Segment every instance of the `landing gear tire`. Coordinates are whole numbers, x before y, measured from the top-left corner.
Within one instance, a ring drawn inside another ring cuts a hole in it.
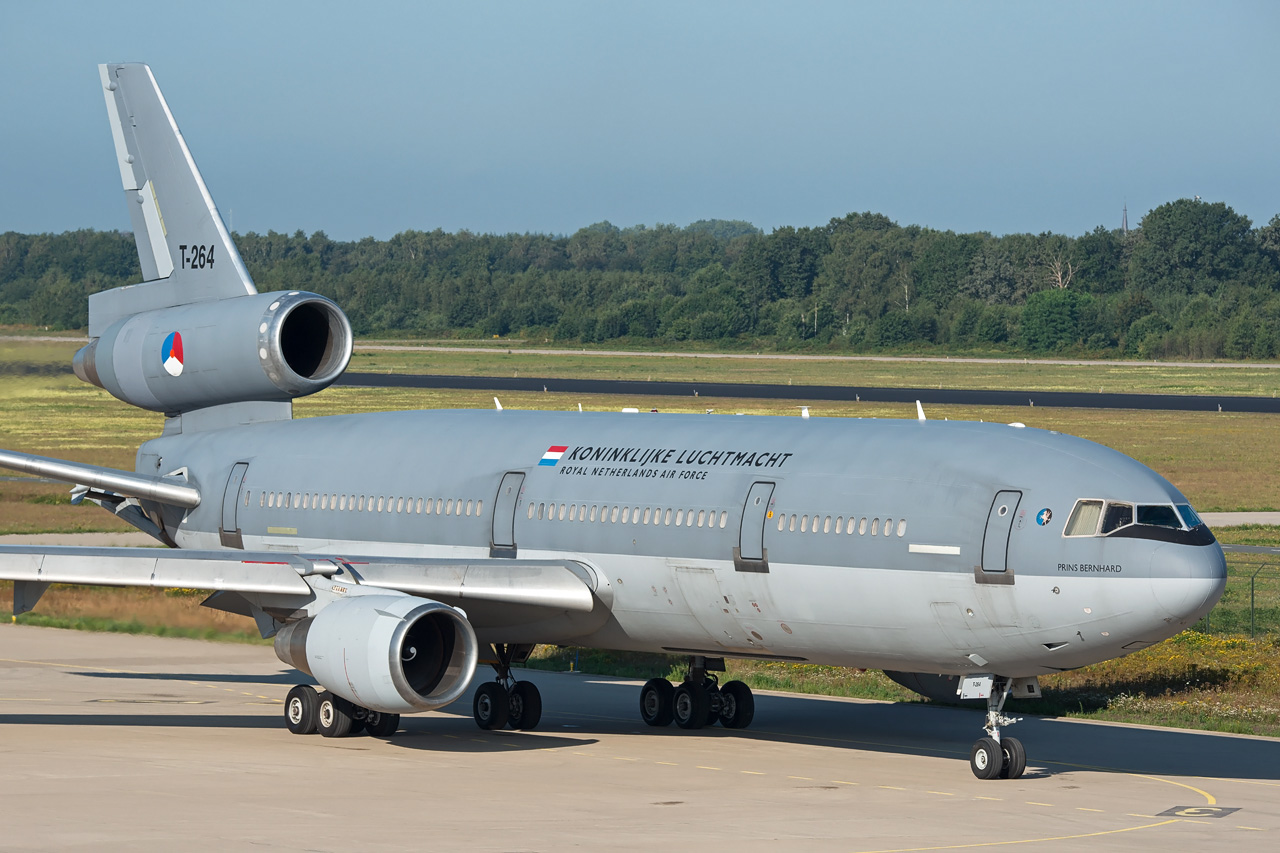
[[[705,685],[692,682],[686,682],[675,688],[672,705],[674,721],[682,729],[700,729],[706,725],[710,712],[710,697]]]
[[[305,685],[296,685],[287,694],[285,706],[285,714],[286,724],[290,732],[301,735],[314,734],[317,729],[318,706],[319,702],[317,693],[312,687]]]
[[[708,710],[705,726],[712,726],[719,722],[721,714],[722,704],[722,698],[720,688],[714,680],[708,678],[704,685],[708,700]]]
[[[396,714],[369,711],[365,721],[365,727],[368,734],[378,739],[390,739],[394,733],[399,729],[400,715]]]
[[[753,694],[748,685],[740,681],[730,681],[719,688],[721,703],[719,714],[719,721],[725,728],[734,729],[742,729],[750,725],[754,715],[754,699]]]
[[[319,694],[318,701],[317,726],[319,733],[325,737],[336,738],[345,737],[350,733],[352,725],[352,704],[328,691]]]
[[[1000,743],[989,737],[984,737],[975,742],[972,748],[970,759],[971,770],[978,779],[988,780],[1000,777],[1004,762],[1004,755]]]
[[[536,728],[542,715],[542,702],[539,691],[535,685],[529,682],[516,682],[509,693],[509,710],[507,723],[512,729],[521,730],[528,730]]]
[[[510,713],[510,698],[505,687],[497,682],[486,682],[477,688],[473,701],[473,717],[480,728],[488,730],[499,730],[507,724]]]
[[[1024,747],[1019,740],[1013,737],[1005,736],[1000,741],[1003,759],[1003,765],[998,777],[1005,779],[1019,779],[1023,774],[1026,767],[1026,755]]]
[[[673,721],[673,704],[675,688],[666,678],[654,678],[645,683],[640,694],[640,712],[643,720],[647,725],[657,727],[665,727]]]

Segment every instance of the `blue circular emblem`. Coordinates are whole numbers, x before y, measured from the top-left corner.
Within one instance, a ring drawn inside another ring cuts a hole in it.
[[[1036,521],[1038,525],[1043,526],[1047,525],[1052,520],[1052,511],[1048,508],[1043,508],[1038,513],[1036,517]]]

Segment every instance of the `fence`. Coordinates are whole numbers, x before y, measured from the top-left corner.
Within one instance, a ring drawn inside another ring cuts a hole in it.
[[[1241,554],[1227,554],[1228,574],[1226,588],[1222,598],[1209,614],[1196,625],[1196,630],[1211,633],[1254,637],[1280,634],[1280,562]]]

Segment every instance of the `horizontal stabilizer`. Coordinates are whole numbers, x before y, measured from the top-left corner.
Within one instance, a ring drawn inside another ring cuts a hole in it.
[[[0,467],[74,484],[88,486],[122,495],[189,509],[197,507],[202,498],[198,489],[175,478],[151,476],[91,465],[12,451],[0,450]]]

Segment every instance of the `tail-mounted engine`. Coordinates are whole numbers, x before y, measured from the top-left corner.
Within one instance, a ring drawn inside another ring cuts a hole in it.
[[[178,413],[224,404],[251,401],[284,401],[323,390],[343,373],[352,355],[353,335],[348,319],[334,302],[317,294],[294,291],[250,295],[146,311],[119,319],[75,355],[73,365],[76,376],[137,407],[168,413]]]
[[[329,603],[314,617],[286,625],[275,637],[275,652],[282,661],[313,676],[323,687],[362,707],[386,713],[410,713],[440,708],[461,697],[473,675],[478,661],[478,645],[474,631],[462,612],[445,604],[401,593],[387,592],[358,595]]]

